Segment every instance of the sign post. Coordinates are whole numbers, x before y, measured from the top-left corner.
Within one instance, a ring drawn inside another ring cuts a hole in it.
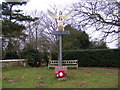
[[[62,66],[62,36],[65,35],[69,34],[69,31],[64,30],[63,21],[65,19],[72,13],[70,12],[67,14],[63,16],[61,11],[59,12],[59,16],[56,16],[55,14],[48,10],[49,15],[54,18],[57,19],[58,25],[58,29],[57,30],[52,32],[53,35],[55,35],[59,36],[59,53],[60,57],[59,55],[60,59],[60,65],[55,67],[55,73],[58,78],[62,78],[66,76],[67,72],[67,67],[66,66]]]
[[[60,53],[59,52],[60,55],[60,67],[62,67],[62,35],[60,35],[60,40],[59,44],[60,50],[59,49]]]
[[[55,35],[59,36],[59,54],[60,56],[59,55],[60,59],[60,67],[62,67],[62,36],[65,35],[69,34],[69,31],[65,31],[67,30],[63,31],[53,31],[52,34]]]

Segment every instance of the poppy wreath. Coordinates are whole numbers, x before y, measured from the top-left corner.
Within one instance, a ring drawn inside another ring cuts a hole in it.
[[[65,71],[64,70],[60,70],[56,73],[58,79],[59,78],[63,78],[65,75]]]

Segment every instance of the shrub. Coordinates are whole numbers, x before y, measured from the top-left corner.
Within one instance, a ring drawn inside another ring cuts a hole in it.
[[[28,64],[32,66],[39,67],[41,62],[41,56],[42,56],[39,52],[39,51],[35,49],[31,46],[28,45],[21,53],[21,57],[27,59],[28,59]]]
[[[5,59],[19,59],[19,55],[15,52],[7,52],[4,58]]]
[[[96,49],[93,49],[89,50],[75,50],[63,51],[63,60],[71,60],[69,59],[73,60],[76,59],[78,60],[78,66],[81,67],[119,67],[120,59],[120,50],[118,49],[100,49],[94,50]]]

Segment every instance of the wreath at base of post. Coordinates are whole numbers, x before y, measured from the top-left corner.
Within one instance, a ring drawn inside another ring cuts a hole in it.
[[[67,74],[67,67],[65,66],[59,67],[61,66],[56,66],[55,69],[55,76],[58,78],[62,78],[66,76]]]

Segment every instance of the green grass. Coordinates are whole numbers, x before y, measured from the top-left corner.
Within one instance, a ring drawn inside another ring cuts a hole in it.
[[[68,74],[69,79],[65,81],[58,81],[57,77],[56,79],[54,73],[54,69],[49,69],[46,67],[32,68],[34,67],[15,67],[13,68],[9,68],[3,69],[3,70],[2,74],[3,78],[7,78],[6,80],[2,80],[2,87],[5,88],[35,88],[37,86],[42,86],[44,88],[118,88],[118,69],[112,69],[114,68],[109,69],[105,68],[86,68],[72,69],[68,69]],[[8,82],[8,80],[9,80],[14,80],[17,82],[13,83]],[[86,84],[84,86],[80,86],[81,82],[82,83]],[[38,84],[38,82],[42,82],[40,81],[45,82],[42,84]],[[42,79],[37,79],[37,77],[42,77]]]

